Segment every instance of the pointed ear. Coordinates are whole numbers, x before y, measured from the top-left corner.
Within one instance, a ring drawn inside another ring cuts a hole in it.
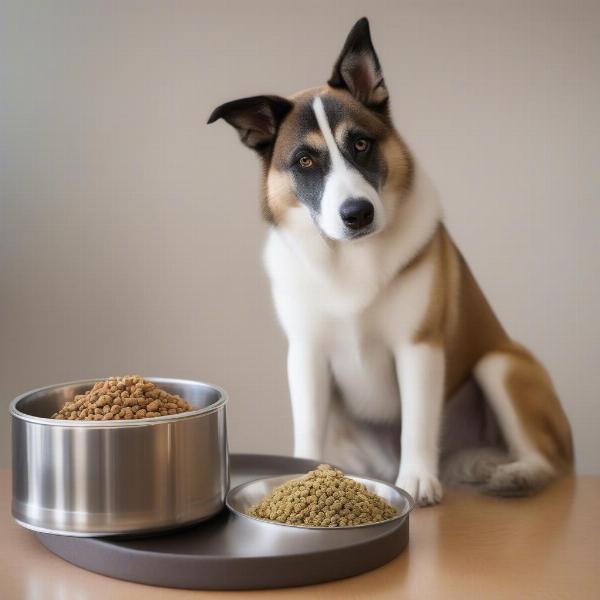
[[[339,57],[334,67],[332,75],[328,83],[331,87],[347,89],[354,97],[366,106],[376,111],[385,112],[387,108],[388,94],[384,81],[379,61],[371,40],[368,18],[362,18],[354,26],[349,34]]]
[[[256,96],[228,102],[216,108],[209,117],[208,124],[222,118],[232,125],[237,130],[241,140],[245,145],[260,152],[268,148],[274,140],[281,121],[286,116],[293,106],[291,102],[284,98],[277,96]]]

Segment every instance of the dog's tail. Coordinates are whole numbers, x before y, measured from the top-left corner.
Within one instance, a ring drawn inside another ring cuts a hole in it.
[[[448,485],[463,484],[484,485],[490,480],[497,467],[511,461],[508,453],[500,448],[491,447],[477,447],[462,449],[451,454],[442,460],[440,469],[443,482]]]
[[[538,460],[532,457],[526,459],[514,460],[507,451],[494,447],[479,447],[464,449],[449,456],[441,464],[441,478],[446,485],[467,484],[478,486],[484,493],[501,496],[521,496],[533,494],[549,483],[556,475],[556,471],[547,462]]]

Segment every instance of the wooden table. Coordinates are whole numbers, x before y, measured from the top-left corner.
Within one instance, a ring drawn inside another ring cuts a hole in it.
[[[290,598],[331,599],[395,599],[444,600],[477,598],[486,600],[503,599],[587,599],[600,600],[600,477],[578,477],[556,483],[537,497],[526,499],[500,499],[481,496],[469,489],[448,490],[441,506],[416,510],[411,517],[411,540],[408,550],[387,565],[364,575],[331,583],[301,588],[247,592],[203,592],[158,588],[116,580],[92,573],[71,565],[47,551],[31,533],[16,525],[10,516],[10,471],[0,471],[0,595],[1,599],[54,600],[123,599],[132,600],[174,599],[179,600]]]

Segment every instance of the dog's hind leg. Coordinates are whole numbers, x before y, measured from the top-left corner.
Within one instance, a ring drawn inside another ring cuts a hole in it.
[[[510,496],[529,494],[543,487],[556,476],[572,468],[573,454],[570,427],[561,407],[549,377],[544,369],[531,354],[521,347],[511,343],[505,348],[485,355],[475,367],[474,374],[497,418],[509,453],[510,461],[490,469],[489,477],[484,486],[484,491],[494,494]]]
[[[448,400],[444,414],[444,428],[442,442],[442,455],[440,467],[442,481],[447,485],[462,484],[481,485],[487,483],[498,466],[511,460],[506,448],[496,417],[479,386],[471,379]]]

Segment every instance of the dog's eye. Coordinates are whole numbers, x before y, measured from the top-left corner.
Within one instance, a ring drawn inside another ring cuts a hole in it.
[[[367,140],[363,138],[360,138],[355,141],[354,146],[355,150],[358,152],[364,152],[368,150],[370,145],[368,140]]]
[[[303,155],[298,161],[301,167],[307,169],[305,168],[309,168],[313,166],[314,162],[312,158],[306,155]]]

